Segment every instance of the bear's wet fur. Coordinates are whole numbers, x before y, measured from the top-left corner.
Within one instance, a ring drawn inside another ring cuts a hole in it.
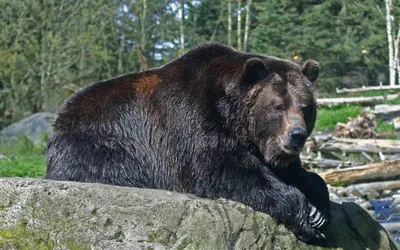
[[[240,52],[224,45],[212,43],[200,46],[164,66],[143,72],[130,74],[92,84],[84,88],[70,98],[60,109],[47,148],[47,179],[100,183],[134,187],[160,189],[191,193],[201,197],[216,198],[222,197],[243,203],[258,211],[266,212],[293,232],[301,240],[311,244],[324,245],[327,240],[322,230],[330,219],[329,197],[325,183],[318,175],[305,171],[301,166],[299,153],[314,126],[316,115],[316,107],[313,86],[319,72],[319,64],[311,59],[301,66],[279,58]]]

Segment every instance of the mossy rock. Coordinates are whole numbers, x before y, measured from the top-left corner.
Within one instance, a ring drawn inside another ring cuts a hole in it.
[[[400,249],[392,237],[360,207],[352,203],[337,204],[332,202],[333,219],[326,230],[329,248],[310,246],[299,241],[284,227],[275,223],[269,215],[257,212],[241,204],[222,199],[217,200],[203,199],[191,195],[175,193],[166,191],[120,187],[97,184],[62,182],[34,179],[0,179],[0,249],[150,249],[158,250],[163,249],[272,249],[347,249],[351,250],[366,249]]]

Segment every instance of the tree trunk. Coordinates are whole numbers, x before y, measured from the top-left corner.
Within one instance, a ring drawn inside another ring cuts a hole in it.
[[[248,37],[250,22],[250,10],[252,2],[252,0],[247,0],[246,17],[245,22],[245,26],[244,43],[243,50],[246,51],[248,51]]]
[[[341,93],[354,93],[371,91],[378,90],[395,90],[400,89],[400,85],[398,86],[385,86],[381,85],[379,86],[371,86],[367,87],[363,86],[360,88],[353,88],[349,89],[345,88],[341,89],[336,88],[336,93],[340,94]],[[399,70],[400,66],[398,62],[397,68],[398,66],[398,72],[400,72]],[[399,33],[400,35],[400,32]]]
[[[393,18],[391,14],[392,2],[391,0],[385,0],[386,12],[386,18],[387,34],[388,40],[389,60],[390,80],[390,81],[391,86],[395,85],[395,71],[394,58],[393,43],[392,24],[392,20]]]
[[[140,58],[144,58],[143,52],[146,48],[146,26],[147,6],[147,0],[142,0],[143,5],[141,17],[141,23],[140,21],[141,27],[141,37],[140,44],[137,48],[138,52],[138,56],[141,62],[141,70],[147,70],[148,68],[147,61]]]
[[[148,61],[146,57],[145,57],[143,53],[142,48],[139,44],[137,47],[137,51],[138,57],[141,62],[141,68],[144,70],[148,70],[149,68]]]
[[[119,39],[121,39],[120,44],[118,50],[119,50],[118,53],[118,60],[117,71],[120,76],[123,72],[123,61],[124,45],[124,36],[123,36]]]
[[[224,12],[224,8],[221,8],[217,21],[216,21],[214,29],[211,37],[210,38],[210,42],[215,40],[215,38],[218,28],[220,24],[223,20]]]
[[[231,46],[232,46],[232,39],[231,35],[232,31],[232,4],[231,0],[228,0],[228,45]]]
[[[376,96],[368,97],[355,97],[335,98],[318,98],[317,100],[317,104],[320,105],[331,106],[345,104],[351,103],[355,103],[365,105],[373,105],[378,103],[384,100],[394,100],[398,98],[400,96],[397,94],[391,94],[389,95]]]
[[[380,105],[376,105],[374,110],[371,112],[376,115],[377,118],[381,118],[384,120],[390,120],[394,118],[400,117],[400,105],[393,105],[384,104]]]
[[[399,52],[400,34],[400,23],[398,29],[396,38],[394,44],[394,60],[395,60],[394,64],[395,70],[397,74],[397,77],[398,85],[400,85],[400,69],[399,56]]]
[[[344,161],[328,159],[313,159],[301,158],[302,163],[303,167],[308,168],[306,169],[315,168],[322,168],[326,169],[331,168],[345,168],[352,167],[360,165],[363,165],[360,163],[356,163],[349,161]]]
[[[178,12],[180,24],[180,49],[179,53],[181,56],[184,52],[185,47],[184,42],[185,44],[184,35],[184,0],[179,0],[178,3]]]
[[[331,151],[351,153],[358,153],[362,152],[373,153],[394,154],[400,153],[400,140],[372,139],[356,139],[338,138],[334,137],[331,141],[324,142],[318,150],[323,151],[327,151],[331,152]]]
[[[400,160],[395,160],[393,161],[386,161],[368,164],[363,166],[355,167],[339,170],[337,170],[320,173],[319,174],[325,181],[328,184],[341,184],[348,185],[352,184],[361,183],[391,180],[398,180],[400,177]]]
[[[144,51],[146,48],[146,34],[145,30],[146,26],[147,6],[147,0],[143,0],[142,18],[141,19],[141,49]]]
[[[390,181],[376,182],[368,183],[356,184],[352,187],[356,190],[371,190],[380,191],[387,190],[400,189],[400,181],[398,180],[394,180],[396,181]]]
[[[239,50],[243,49],[241,47],[241,0],[238,0],[238,4],[237,21],[237,46],[238,50]]]

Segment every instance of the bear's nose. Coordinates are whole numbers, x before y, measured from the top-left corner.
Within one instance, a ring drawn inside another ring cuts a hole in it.
[[[291,146],[297,149],[301,148],[304,144],[307,136],[307,132],[302,128],[293,128],[289,133],[290,140]]]

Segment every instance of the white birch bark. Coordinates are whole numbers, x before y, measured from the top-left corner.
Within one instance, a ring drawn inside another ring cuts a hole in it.
[[[238,50],[239,50],[243,49],[241,47],[241,0],[238,0],[238,4],[237,21],[237,46]]]
[[[395,85],[395,74],[396,74],[394,62],[393,40],[392,27],[392,18],[393,18],[391,14],[392,2],[391,0],[385,0],[386,12],[386,20],[387,32],[388,40],[389,58],[389,62],[390,80],[390,84],[391,86]]]
[[[178,11],[180,26],[180,50],[179,52],[181,56],[184,52],[185,45],[183,44],[185,43],[184,36],[184,0],[179,0],[178,3]]]
[[[232,4],[231,0],[228,0],[228,45],[231,46],[232,46],[232,41],[231,37],[232,29]]]
[[[142,18],[141,19],[141,46],[142,50],[145,50],[146,48],[145,43],[146,45],[146,25],[147,7],[147,0],[143,0]]]
[[[243,50],[246,51],[248,50],[248,37],[250,22],[250,10],[252,2],[252,0],[247,0],[246,16],[245,21],[245,28],[244,41]]]
[[[399,52],[400,34],[400,23],[398,29],[396,38],[394,44],[394,67],[396,72],[397,78],[397,84],[400,85],[400,67],[399,56]]]

